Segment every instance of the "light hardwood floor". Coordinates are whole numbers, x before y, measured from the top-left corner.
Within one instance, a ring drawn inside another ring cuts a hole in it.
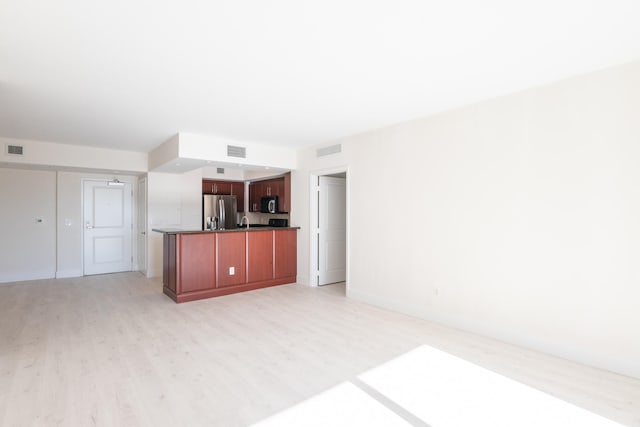
[[[160,280],[145,278],[134,272],[82,278],[34,281],[0,285],[0,426],[52,425],[77,426],[95,425],[106,426],[239,426],[254,423],[424,344],[446,351],[628,426],[640,426],[640,380],[613,374],[371,306],[344,297],[344,285],[315,288],[287,285],[178,305],[162,294]]]

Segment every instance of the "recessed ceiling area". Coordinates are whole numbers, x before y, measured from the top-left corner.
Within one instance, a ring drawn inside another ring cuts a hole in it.
[[[457,0],[444,2],[416,0],[384,1],[229,1],[163,0],[152,2],[108,2],[20,0],[0,3],[0,136],[148,152],[180,131],[285,147],[310,146],[427,115],[640,58],[640,2],[616,0],[556,1],[545,0],[518,2]]]

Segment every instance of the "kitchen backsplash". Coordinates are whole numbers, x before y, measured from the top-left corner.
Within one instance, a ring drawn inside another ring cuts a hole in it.
[[[250,224],[268,224],[269,219],[274,218],[280,218],[289,220],[289,214],[273,214],[253,212],[248,212],[244,213],[238,213],[238,225],[245,214]]]

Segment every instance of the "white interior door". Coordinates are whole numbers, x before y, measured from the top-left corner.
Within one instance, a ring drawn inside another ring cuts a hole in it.
[[[138,211],[137,226],[138,234],[137,242],[138,254],[137,258],[138,262],[138,270],[146,275],[147,269],[147,235],[146,237],[147,229],[147,182],[146,178],[139,179],[138,188],[138,197],[137,201]]]
[[[319,229],[318,242],[318,285],[324,285],[332,283],[346,281],[346,180],[342,178],[319,176],[318,220]]]
[[[84,225],[84,274],[88,275],[128,271],[132,271],[132,192],[130,183],[121,183],[121,185],[109,185],[104,181],[84,181],[83,185]]]

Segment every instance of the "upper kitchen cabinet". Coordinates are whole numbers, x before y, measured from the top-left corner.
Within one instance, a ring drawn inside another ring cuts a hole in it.
[[[251,182],[249,185],[249,212],[260,212],[260,199],[264,191],[262,187],[263,187],[262,181],[255,182]]]
[[[240,181],[231,181],[211,180],[203,179],[202,184],[202,194],[229,195],[233,195],[237,196],[237,208],[238,212],[244,212],[244,182]]]
[[[260,199],[263,197],[269,197],[278,196],[278,213],[288,213],[290,208],[290,200],[291,188],[290,173],[285,174],[285,175],[265,180],[251,182],[249,186],[249,195],[250,205],[249,207],[251,212],[260,212]]]
[[[202,190],[203,194],[227,195],[231,195],[231,189],[232,185],[231,181],[206,180],[203,180],[203,188]]]
[[[244,182],[240,181],[235,181],[231,183],[231,195],[237,196],[237,212],[244,212],[244,200],[245,186]]]

